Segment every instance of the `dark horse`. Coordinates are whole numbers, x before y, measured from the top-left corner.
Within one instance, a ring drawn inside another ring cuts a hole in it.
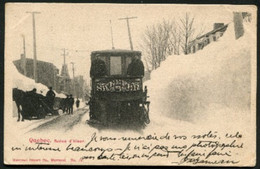
[[[25,92],[21,90],[20,90],[17,88],[13,88],[13,101],[15,101],[17,107],[18,113],[18,117],[17,121],[20,121],[20,117],[22,114],[22,121],[24,121],[24,118],[22,109],[22,105],[23,99],[25,95]]]
[[[44,118],[49,113],[53,114],[53,111],[49,108],[45,102],[46,102],[46,98],[40,94],[34,93],[31,91],[29,91],[25,92],[17,88],[13,88],[13,101],[15,101],[18,111],[18,117],[17,121],[20,121],[20,115],[22,118],[21,122],[22,121],[24,121],[24,119],[28,119],[30,120],[34,118],[35,116],[37,119]]]

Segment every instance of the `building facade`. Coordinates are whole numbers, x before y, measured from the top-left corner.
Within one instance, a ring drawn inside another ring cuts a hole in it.
[[[54,90],[56,90],[58,86],[57,81],[57,77],[59,73],[59,69],[51,63],[42,61],[37,61],[37,69],[38,83],[41,83],[48,87],[53,87]],[[24,58],[22,54],[21,57],[21,59],[13,61],[14,64],[19,72],[24,75],[32,79],[34,79],[33,70],[33,59],[28,58]]]
[[[48,87],[52,87],[56,92],[61,93],[68,94],[72,94],[74,97],[83,98],[84,96],[86,85],[85,81],[83,77],[84,76],[77,76],[73,79],[70,78],[67,65],[66,64],[62,66],[62,69],[60,74],[59,75],[59,70],[54,64],[47,62],[38,60],[37,63],[37,68],[38,82],[36,83],[41,83],[46,86]],[[24,58],[23,54],[20,59],[13,62],[19,72],[24,75],[32,79],[34,79],[33,70],[33,59],[28,58]]]

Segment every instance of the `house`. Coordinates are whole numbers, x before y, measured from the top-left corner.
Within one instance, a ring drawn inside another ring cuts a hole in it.
[[[202,49],[206,46],[214,41],[216,41],[221,37],[222,37],[228,26],[228,24],[220,23],[215,23],[213,27],[213,30],[205,34],[200,36],[193,40],[189,43],[188,48],[187,54],[193,53],[197,52],[197,51]]]

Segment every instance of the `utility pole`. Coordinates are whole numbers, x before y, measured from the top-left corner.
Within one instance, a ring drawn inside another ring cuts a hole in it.
[[[113,49],[115,49],[113,39],[113,33],[111,19],[110,22],[111,34],[112,48]]]
[[[82,89],[83,87],[82,94],[82,101],[85,101],[85,87],[86,85],[85,82],[86,84],[85,80],[83,79],[84,81],[83,80],[83,85]]]
[[[56,69],[54,67],[53,69],[53,89],[56,90],[56,75],[55,72],[56,74]]]
[[[75,72],[74,65],[76,63],[72,62],[71,61],[72,66],[73,76],[73,88],[74,96],[76,96],[75,83],[75,81],[74,70]]]
[[[135,19],[138,17],[127,17],[125,18],[119,18],[119,20],[126,20],[128,29],[128,33],[130,45],[131,50],[133,50],[133,47],[131,35],[129,23],[129,19]]]
[[[66,77],[68,72],[68,69],[66,63],[66,57],[68,54],[67,52],[66,54],[66,49],[64,48],[61,50],[63,51],[62,55],[64,59],[63,70],[62,68],[63,72],[62,71],[61,74],[62,76],[62,72],[64,77],[63,78],[64,82],[63,80],[64,86],[64,90],[63,88],[64,92],[67,92],[66,82],[68,77]]]
[[[25,43],[25,37],[26,36],[22,35],[23,41],[23,57],[20,59],[22,59],[21,62],[22,62],[23,72],[25,76],[27,75],[26,68],[26,56]]]
[[[32,18],[33,34],[33,45],[34,61],[33,63],[34,67],[34,74],[33,72],[35,82],[37,83],[38,81],[37,66],[37,58],[36,43],[36,37],[35,22],[35,14],[40,14],[40,12],[32,11],[34,12],[27,12],[25,13],[30,13],[32,14]]]

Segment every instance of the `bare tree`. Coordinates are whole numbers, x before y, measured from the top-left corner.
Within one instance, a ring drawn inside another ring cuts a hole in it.
[[[171,54],[178,55],[180,54],[181,38],[181,36],[180,29],[173,21],[173,26],[170,32],[170,36],[168,50],[168,55],[173,55]]]
[[[179,55],[182,49],[184,54],[188,54],[188,47],[191,40],[195,37],[197,37],[193,35],[196,33],[198,38],[204,31],[202,26],[194,28],[194,17],[189,14],[190,13],[185,13],[185,17],[181,18],[178,23],[174,19],[170,21],[163,20],[163,21],[157,24],[147,27],[144,33],[141,47],[144,52],[144,60],[146,65],[146,69],[149,71],[156,69],[160,66],[161,62],[165,60],[167,56],[174,54],[175,55]],[[196,31],[199,30],[199,33]]]
[[[165,60],[168,54],[167,52],[169,48],[170,38],[170,33],[173,25],[169,22],[164,20],[163,22],[146,28],[143,38],[143,43],[141,47],[144,49],[146,57],[145,58],[146,66],[149,70],[153,70],[159,67],[161,63],[161,62]]]
[[[195,31],[193,23],[194,23],[194,17],[189,14],[191,13],[186,13],[184,18],[181,18],[180,21],[180,26],[179,24],[180,31],[182,38],[182,46],[181,46],[184,53],[185,54],[189,53],[188,52],[188,47],[189,43],[192,39],[194,34],[194,30]]]

